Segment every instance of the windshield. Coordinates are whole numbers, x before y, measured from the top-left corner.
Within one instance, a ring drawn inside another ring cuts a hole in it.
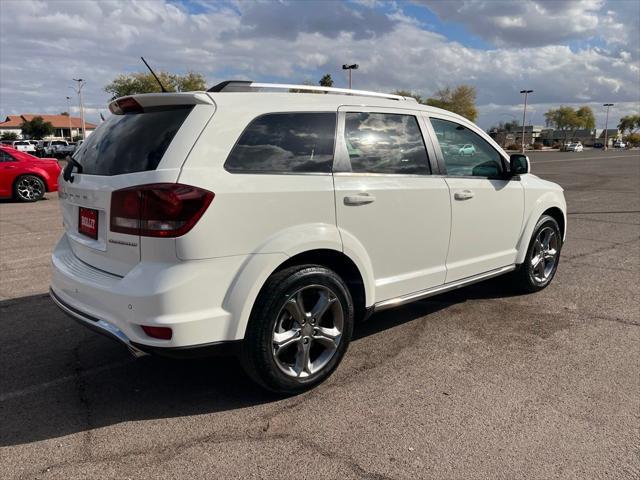
[[[118,115],[112,115],[95,130],[84,142],[74,155],[74,159],[82,165],[84,174],[109,176],[144,171],[155,170],[174,137],[184,121],[192,110],[192,106],[173,107],[156,109],[142,113]]]

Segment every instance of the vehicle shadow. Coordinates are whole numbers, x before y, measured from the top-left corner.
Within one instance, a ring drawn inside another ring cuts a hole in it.
[[[34,295],[0,302],[0,322],[4,332],[0,345],[0,446],[16,445],[54,438],[129,421],[178,417],[240,409],[276,401],[283,398],[267,392],[254,385],[244,373],[236,359],[228,357],[181,361],[150,357],[133,360],[124,347],[77,324],[57,309],[47,295]],[[446,308],[450,305],[476,298],[491,298],[505,295],[504,289],[492,282],[478,285],[378,314],[356,327],[353,342],[360,342],[371,336]]]

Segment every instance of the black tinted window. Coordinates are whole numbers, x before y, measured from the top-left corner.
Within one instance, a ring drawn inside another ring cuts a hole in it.
[[[489,143],[474,132],[463,126],[453,122],[432,118],[431,121],[440,145],[448,175],[453,176],[469,176],[496,177],[502,174],[502,157]]]
[[[14,162],[15,160],[12,156],[7,153],[3,151],[0,151],[0,162]]]
[[[86,139],[81,148],[74,154],[74,158],[82,164],[84,174],[101,175],[114,175],[153,170],[157,167],[164,154],[180,127],[191,111],[191,106],[167,109],[134,114],[112,115],[104,122]]]
[[[345,139],[353,172],[399,174],[429,174],[430,170],[427,153],[419,126],[415,116],[409,115],[373,113],[347,113],[345,121]]]
[[[240,137],[225,163],[225,168],[230,171],[243,172],[286,172],[299,173],[318,172],[324,173],[331,172],[333,157],[336,117],[336,113],[277,113],[264,115],[253,120]]]

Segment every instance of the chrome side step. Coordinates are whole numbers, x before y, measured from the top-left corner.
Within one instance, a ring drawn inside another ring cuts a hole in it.
[[[132,355],[137,358],[148,355],[147,353],[132,345],[130,340],[123,332],[113,325],[101,319],[95,318],[76,309],[68,305],[61,299],[50,288],[49,293],[51,298],[58,307],[65,313],[79,323],[101,334],[105,335],[122,343],[126,346]]]
[[[480,274],[455,281],[413,293],[379,302],[374,305],[373,310],[375,312],[381,311],[408,303],[444,293],[495,277],[509,272],[515,270],[516,265],[509,265]]]

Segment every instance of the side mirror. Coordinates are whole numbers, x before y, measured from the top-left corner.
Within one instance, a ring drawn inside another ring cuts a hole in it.
[[[521,154],[511,154],[510,157],[510,170],[511,176],[526,174],[530,172],[530,162],[528,156]]]

